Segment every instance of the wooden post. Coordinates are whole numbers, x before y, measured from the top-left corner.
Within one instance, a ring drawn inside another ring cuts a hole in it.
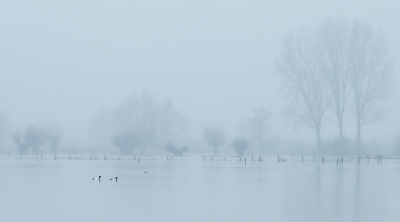
[[[367,154],[367,159],[369,164],[369,154]]]
[[[205,161],[205,155],[203,155],[203,161]]]
[[[172,160],[172,155],[171,157],[171,162]]]
[[[136,159],[136,154],[135,156],[135,161]]]
[[[22,156],[21,154],[21,158],[22,160]]]
[[[56,159],[56,154],[55,157],[54,159]]]
[[[104,155],[104,160],[106,160],[106,155]]]
[[[245,159],[245,165],[246,163],[246,157]]]
[[[44,159],[42,157],[42,153],[41,155],[41,159]]]
[[[338,158],[337,160],[337,166],[338,164]]]
[[[279,156],[277,156],[278,160],[278,163],[280,161],[279,158]]]
[[[359,157],[359,164],[360,162],[360,155]]]
[[[252,156],[252,163],[253,161],[253,154]]]
[[[169,158],[167,155],[167,160],[168,162]]]
[[[343,163],[343,156],[341,162]]]
[[[140,156],[138,159],[138,164],[140,161]]]
[[[240,162],[241,160],[241,156],[239,160]]]
[[[322,163],[324,163],[324,157],[322,157]]]
[[[92,156],[90,156],[90,161],[92,158]]]
[[[302,164],[303,162],[303,154],[302,156]]]
[[[225,156],[225,160],[226,162],[226,158]]]

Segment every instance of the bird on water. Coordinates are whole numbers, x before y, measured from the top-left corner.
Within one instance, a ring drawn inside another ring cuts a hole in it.
[[[100,181],[101,176],[97,177],[99,178],[92,178],[92,180],[96,180]]]
[[[114,180],[117,181],[118,177],[114,177],[116,178],[110,178],[110,180]]]

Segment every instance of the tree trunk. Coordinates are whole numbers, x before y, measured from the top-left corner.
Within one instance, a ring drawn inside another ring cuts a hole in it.
[[[343,140],[343,116],[339,114],[337,117],[338,117],[338,121],[339,133],[339,139],[342,140]]]
[[[361,119],[357,117],[357,133],[356,146],[356,150],[357,154],[360,154],[361,152]]]
[[[322,151],[322,145],[320,131],[320,127],[318,127],[316,128],[317,144],[317,148],[319,153],[323,152]]]

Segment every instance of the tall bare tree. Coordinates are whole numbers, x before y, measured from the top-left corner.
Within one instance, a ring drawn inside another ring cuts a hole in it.
[[[353,100],[355,109],[357,128],[357,139],[356,144],[357,152],[360,153],[362,148],[361,145],[361,130],[362,126],[373,122],[382,116],[383,111],[379,109],[378,104],[387,96],[388,92],[387,92],[393,66],[391,61],[388,58],[388,53],[389,47],[386,39],[381,30],[374,31],[369,23],[354,20],[352,27],[350,41],[350,56],[351,60],[350,62],[351,82],[354,94],[353,95]]]
[[[303,29],[296,35],[292,33],[288,34],[283,41],[281,57],[277,64],[278,72],[284,76],[284,87],[290,103],[285,112],[290,117],[297,123],[302,123],[314,129],[317,137],[317,147],[320,152],[322,148],[321,135],[321,128],[324,116],[330,101],[330,96],[326,86],[327,84],[321,69],[322,58],[323,53],[321,48],[316,44],[317,38],[315,31]]]
[[[322,64],[321,62],[322,70],[327,80],[327,84],[332,96],[332,109],[336,117],[339,130],[339,137],[342,141],[344,139],[343,126],[343,118],[345,112],[350,105],[350,98],[352,87],[349,68],[350,58],[350,35],[348,23],[344,18],[335,19],[329,18],[321,23],[317,30],[318,38],[317,43],[322,50]]]

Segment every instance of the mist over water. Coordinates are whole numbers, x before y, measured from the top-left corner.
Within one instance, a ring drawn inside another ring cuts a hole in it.
[[[400,57],[400,2],[388,0],[376,2],[338,0],[334,1],[213,1],[206,0],[198,2],[178,1],[60,1],[56,2],[6,1],[0,3],[0,221],[299,221],[397,221],[399,217],[400,143],[400,79],[398,72]]]
[[[1,209],[2,221],[103,221],[107,220],[130,221],[134,220],[145,221],[241,221],[245,220],[262,221],[396,221],[400,215],[396,208],[400,195],[400,190],[396,184],[400,183],[398,160],[386,160],[382,165],[371,159],[369,163],[363,159],[359,165],[358,159],[344,159],[344,163],[336,164],[336,158],[327,158],[325,164],[319,161],[313,162],[312,156],[306,156],[302,164],[301,156],[287,157],[286,162],[277,162],[275,157],[264,157],[265,161],[244,162],[228,156],[227,161],[221,158],[210,161],[203,161],[200,156],[168,160],[164,157],[142,157],[139,163],[131,158],[108,156],[109,160],[102,160],[103,156],[96,160],[82,160],[83,156],[78,156],[76,160],[67,156],[61,156],[56,160],[47,155],[44,159],[28,158],[21,160],[16,157],[10,158],[2,156],[0,165]],[[101,174],[102,178],[100,182],[92,180],[88,175],[96,177]],[[108,179],[115,176],[119,178],[117,182]]]

